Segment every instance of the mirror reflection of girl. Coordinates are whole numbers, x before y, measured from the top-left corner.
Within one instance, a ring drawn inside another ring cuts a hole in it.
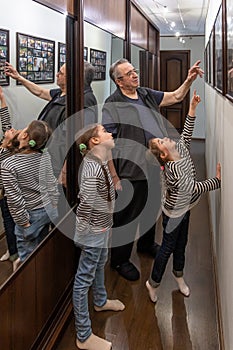
[[[17,137],[19,144],[19,152],[4,160],[1,164],[1,172],[4,187],[10,212],[15,222],[15,232],[19,257],[19,262],[24,261],[27,257],[37,246],[47,234],[50,222],[57,216],[57,209],[56,209],[58,198],[57,181],[53,173],[50,157],[47,151],[44,151],[47,142],[52,132],[44,121],[33,120],[27,127],[20,131]]]
[[[113,184],[108,167],[108,156],[109,152],[114,146],[114,141],[111,133],[108,133],[102,125],[94,124],[87,127],[77,141],[80,150],[84,158],[81,168],[81,175],[79,197],[80,202],[77,209],[76,224],[76,231],[74,239],[76,245],[81,248],[81,253],[73,287],[73,300],[75,319],[76,333],[77,335],[76,344],[79,349],[94,350],[107,350],[111,349],[111,343],[93,334],[92,331],[88,308],[88,291],[92,285],[94,307],[95,311],[120,311],[125,308],[124,304],[118,300],[111,300],[107,299],[107,294],[104,283],[104,269],[108,254],[108,243],[109,231],[112,225],[112,216],[114,207],[115,193]]]
[[[202,193],[220,188],[221,181],[221,171],[220,164],[217,164],[216,177],[202,181],[196,181],[196,175],[195,168],[189,152],[191,140],[195,122],[196,107],[201,101],[195,90],[191,100],[188,115],[186,119],[183,131],[178,142],[176,142],[166,137],[162,139],[158,138],[151,139],[149,142],[149,153],[150,157],[156,157],[161,166],[162,188],[163,239],[159,250],[155,258],[152,272],[146,284],[150,298],[153,302],[157,302],[157,289],[161,282],[168,261],[171,254],[173,254],[173,275],[182,294],[189,296],[190,290],[183,278],[183,273],[185,262],[185,250],[188,239],[188,232],[190,209],[197,204]]]
[[[11,215],[8,207],[6,195],[5,195],[1,176],[0,172],[0,204],[3,222],[6,238],[8,250],[4,253],[0,259],[0,261],[5,261],[9,259],[13,264],[13,272],[16,266],[16,261],[18,257],[15,232],[15,224]],[[17,130],[12,127],[11,120],[8,108],[2,87],[0,85],[0,106],[1,104],[0,113],[0,117],[2,128],[3,134],[3,138],[0,147],[0,163],[5,159],[12,155],[11,148],[12,150],[12,141],[17,135]]]

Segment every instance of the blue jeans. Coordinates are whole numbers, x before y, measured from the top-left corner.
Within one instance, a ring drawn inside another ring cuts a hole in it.
[[[88,292],[91,286],[92,286],[94,305],[101,307],[107,302],[107,294],[104,282],[104,269],[108,255],[107,241],[108,239],[109,231],[105,232],[106,233],[96,234],[87,232],[86,234],[92,237],[91,241],[96,240],[97,242],[96,247],[92,245],[83,245],[76,242],[76,245],[81,248],[81,253],[78,268],[75,277],[73,289],[73,301],[75,320],[76,334],[79,341],[83,342],[91,335],[92,331],[88,305]]]
[[[159,285],[161,281],[163,275],[168,261],[171,254],[173,254],[173,272],[176,277],[182,277],[185,263],[185,249],[187,244],[188,238],[188,230],[189,224],[190,210],[181,217],[177,218],[170,218],[163,213],[163,238],[161,246],[155,259],[150,280],[150,284],[155,287]]]
[[[17,249],[15,231],[15,224],[9,210],[6,197],[2,197],[4,198],[0,199],[0,204],[2,215],[5,232],[6,236],[7,244],[10,256],[13,260],[13,256],[16,255],[17,255]]]
[[[39,244],[47,235],[49,231],[50,217],[57,216],[57,209],[51,206],[47,207],[28,211],[29,215],[29,220],[31,225],[28,227],[24,227],[16,224],[15,229],[15,234],[17,239],[17,243],[18,253],[21,261],[24,261],[31,252],[35,250],[35,249]]]

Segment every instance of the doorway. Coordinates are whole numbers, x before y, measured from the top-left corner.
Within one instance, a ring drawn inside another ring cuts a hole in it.
[[[182,50],[178,51],[160,51],[160,91],[173,91],[177,89],[184,81],[186,79],[188,70],[190,66],[190,50]],[[183,101],[174,105],[166,107],[161,108],[161,113],[177,130],[180,133],[183,129],[185,119],[188,112],[190,96],[189,92]]]

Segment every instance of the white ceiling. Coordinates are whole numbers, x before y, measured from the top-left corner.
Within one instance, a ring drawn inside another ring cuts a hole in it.
[[[188,35],[204,35],[205,31],[205,22],[207,13],[207,9],[209,0],[167,0],[163,1],[147,0],[134,0],[134,1],[160,30],[160,35],[175,35],[176,32],[179,32],[181,36]],[[175,22],[175,28],[170,27],[172,22]]]

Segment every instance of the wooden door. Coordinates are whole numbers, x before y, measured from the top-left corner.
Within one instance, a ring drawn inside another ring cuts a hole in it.
[[[179,87],[185,80],[187,76],[188,70],[190,67],[190,51],[189,50],[185,51],[160,51],[160,91],[173,91]],[[190,95],[188,93],[183,101],[174,105],[166,107],[161,108],[161,112],[164,117],[176,128],[178,132],[182,131],[186,115],[188,111]]]

